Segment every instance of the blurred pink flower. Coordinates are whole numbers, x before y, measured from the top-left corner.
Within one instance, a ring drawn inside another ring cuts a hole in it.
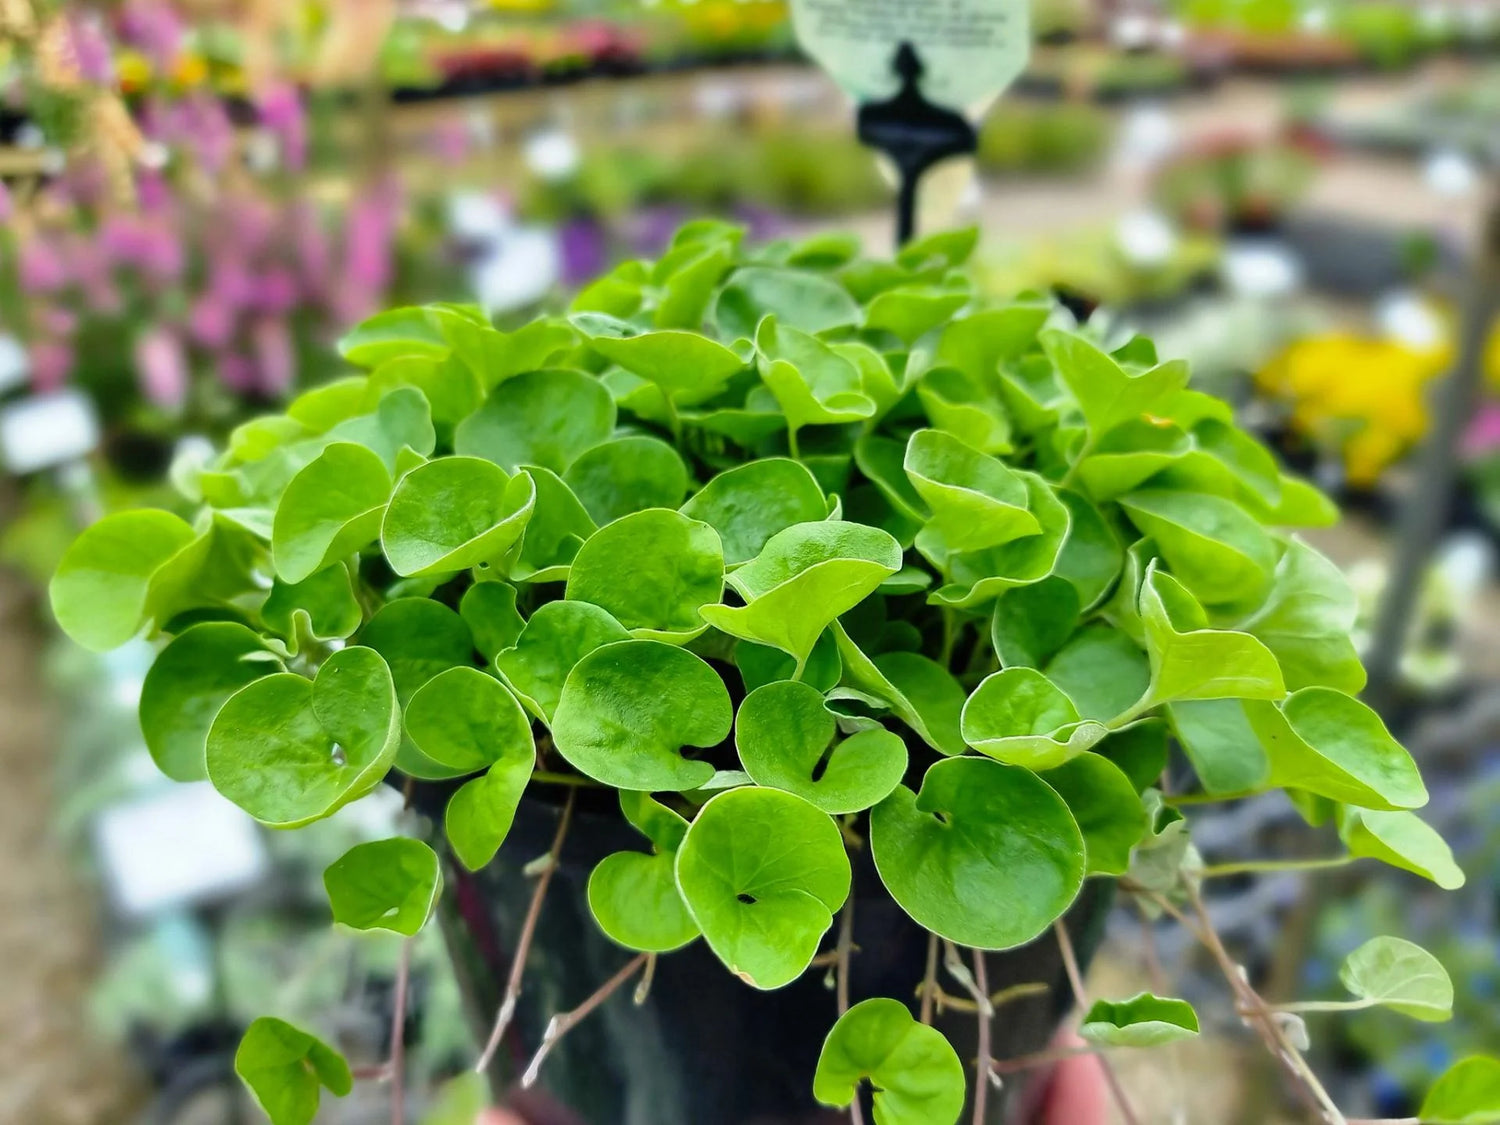
[[[1500,454],[1500,403],[1489,402],[1482,405],[1470,424],[1463,438],[1462,451],[1468,457],[1476,458]]]
[[[239,354],[227,353],[220,356],[217,363],[217,369],[220,380],[228,389],[237,393],[249,393],[256,388],[256,369],[254,363],[247,357]]]
[[[332,254],[328,237],[321,223],[316,207],[303,201],[297,201],[291,214],[289,225],[304,288],[315,294],[321,294],[330,287],[332,274]]]
[[[282,162],[289,170],[300,170],[305,166],[308,140],[307,126],[299,92],[294,84],[287,82],[274,82],[265,89],[258,100],[257,107],[261,123],[275,135],[280,144]]]
[[[32,238],[21,247],[18,257],[18,274],[22,289],[30,293],[50,293],[61,289],[67,285],[69,277],[66,261],[57,248],[43,238]]]
[[[113,66],[111,48],[96,13],[74,13],[67,21],[70,42],[80,75],[88,82],[98,85],[110,85],[113,80]]]
[[[72,335],[77,328],[78,316],[71,310],[55,306],[44,305],[35,309],[33,313],[34,320],[51,337],[66,338]]]
[[[273,395],[282,395],[290,390],[296,375],[296,361],[293,343],[288,327],[283,320],[272,317],[259,317],[251,328],[251,341],[258,370],[258,389]]]
[[[345,273],[348,280],[367,290],[382,291],[389,283],[392,270],[391,251],[399,205],[395,192],[390,188],[378,187],[373,191],[355,200],[350,209],[346,227]]]
[[[253,304],[259,311],[275,315],[288,313],[296,306],[299,295],[297,280],[290,271],[279,267],[271,267],[254,280],[255,295]]]
[[[159,406],[173,410],[180,409],[186,398],[188,387],[188,375],[187,364],[181,341],[176,333],[166,327],[154,327],[137,337],[134,350],[134,357],[137,374],[142,390],[148,400]]]
[[[13,213],[13,204],[9,191],[4,182],[0,180],[0,224],[8,223]]]
[[[44,339],[32,342],[29,349],[30,374],[33,387],[36,391],[43,393],[59,389],[65,382],[73,367],[74,355],[72,347],[64,342]]]
[[[128,0],[120,13],[120,24],[124,38],[149,58],[155,68],[162,71],[169,70],[180,50],[183,37],[183,26],[171,4],[162,0]]]
[[[210,291],[195,301],[188,314],[188,330],[192,339],[206,347],[217,349],[225,346],[233,336],[235,324],[234,310],[214,293]]]

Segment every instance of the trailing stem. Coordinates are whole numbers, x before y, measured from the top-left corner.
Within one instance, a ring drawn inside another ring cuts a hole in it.
[[[854,895],[852,889],[841,912],[839,933],[836,949],[836,991],[838,1016],[842,1017],[849,1009],[849,994],[848,981],[850,957],[853,945]],[[863,1112],[860,1099],[860,1092],[857,1088],[849,1106],[850,1125],[864,1125]]]
[[[404,1080],[405,1048],[404,1038],[409,985],[412,939],[408,938],[402,942],[398,961],[393,1009],[390,1054],[391,1100],[391,1115],[392,1125],[403,1125],[405,1114]]]
[[[1062,920],[1058,918],[1053,925],[1065,969],[1075,1002],[1081,1013],[1086,1012],[1089,1006],[1085,987],[1071,939]],[[1100,1066],[1113,1097],[1127,1125],[1141,1125],[1113,1068],[1106,1057],[1100,1054]]]
[[[974,949],[972,953],[977,990],[978,1048],[973,1119],[974,1125],[984,1125],[991,1079],[990,1065],[993,1010],[989,995],[986,959],[982,950]]]
[[[924,976],[921,987],[920,1006],[920,1021],[925,1025],[932,1025],[934,1001],[936,990],[936,973],[938,958],[938,936],[934,933],[929,933],[929,938]]]
[[[1349,854],[1336,856],[1279,861],[1275,860],[1254,860],[1204,866],[1200,877],[1221,877],[1240,874],[1259,873],[1305,872],[1340,868],[1351,864],[1359,857]]]
[[[520,993],[525,963],[535,931],[542,903],[559,860],[559,855],[571,821],[577,790],[570,787],[548,857],[548,862],[540,874],[524,922],[514,955],[506,988],[492,1031],[474,1067],[476,1073],[483,1074],[489,1067],[514,1014]]]
[[[542,1064],[555,1045],[574,1027],[588,1017],[591,1013],[650,962],[652,955],[643,953],[631,960],[589,997],[574,1009],[553,1017],[544,1034],[543,1040],[522,1077],[521,1087],[528,1089],[536,1082]]]

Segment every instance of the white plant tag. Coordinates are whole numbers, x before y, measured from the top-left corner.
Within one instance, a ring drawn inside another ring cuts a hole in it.
[[[100,428],[93,401],[80,391],[68,389],[20,400],[0,411],[0,460],[10,473],[21,475],[59,466],[86,456],[96,448],[100,440]]]

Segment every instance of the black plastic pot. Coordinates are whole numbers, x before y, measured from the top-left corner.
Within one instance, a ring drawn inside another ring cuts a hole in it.
[[[760,993],[733,976],[701,941],[659,959],[646,1003],[635,1007],[629,987],[623,988],[562,1040],[547,1059],[534,1098],[514,1100],[540,1125],[799,1125],[848,1119],[815,1103],[810,1085],[823,1038],[837,1016],[832,980],[815,969],[785,989]],[[585,886],[593,866],[612,851],[643,848],[643,840],[604,803],[579,803],[538,922],[516,1015],[490,1074],[497,1096],[505,1099],[535,1050],[551,1017],[579,1005],[631,957],[601,934],[588,911]],[[557,806],[526,800],[497,859],[479,873],[468,873],[447,856],[441,921],[479,1039],[488,1036],[535,883],[522,868],[549,850],[561,810]],[[928,937],[893,903],[865,851],[854,858],[854,955],[851,961],[850,999],[887,996],[914,1001],[925,967]],[[1048,935],[1019,950],[987,955],[991,992],[1021,983],[1044,982],[1050,990],[1003,1006],[992,1022],[992,1053],[1000,1059],[1044,1049],[1068,1006],[1068,990],[1057,943]],[[1098,942],[1113,894],[1113,884],[1096,880],[1089,883],[1066,920],[1081,958],[1087,959]],[[938,1022],[964,1060],[977,1056],[976,1017],[951,1011]],[[1011,1082],[991,1099],[990,1123],[1012,1122],[1021,1082]],[[418,794],[417,805],[437,811],[440,790]],[[940,983],[952,994],[962,990],[940,971]]]

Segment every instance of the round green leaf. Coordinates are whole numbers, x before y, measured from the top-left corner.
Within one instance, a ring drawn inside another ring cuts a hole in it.
[[[947,549],[956,552],[985,550],[1021,537],[1039,534],[1042,526],[1028,507],[1028,490],[1024,478],[996,459],[939,430],[925,429],[912,433],[905,453],[904,470],[932,513],[932,528],[940,535]]]
[[[1415,814],[1407,811],[1377,811],[1346,806],[1340,814],[1340,834],[1352,855],[1375,859],[1422,876],[1446,890],[1462,888],[1466,880],[1465,874],[1455,861],[1450,847],[1437,832]]]
[[[210,728],[223,703],[243,686],[282,668],[256,633],[242,625],[227,621],[198,624],[182,632],[160,652],[145,677],[139,701],[140,728],[153,759],[164,774],[176,781],[194,781],[207,777],[206,744]]]
[[[718,474],[682,506],[682,514],[713,526],[722,540],[725,564],[732,566],[751,560],[760,553],[771,536],[796,524],[819,521],[826,517],[829,503],[814,477],[801,463],[783,458],[762,458]]]
[[[786,418],[788,427],[794,431],[806,426],[845,423],[871,418],[876,412],[876,402],[865,393],[858,368],[819,338],[768,316],[755,331],[761,379],[772,393]]]
[[[381,929],[412,937],[424,927],[439,894],[442,882],[437,854],[423,842],[407,838],[394,838],[357,845],[327,868],[322,876],[336,922],[358,930]]]
[[[1188,366],[1181,361],[1171,361],[1139,373],[1128,372],[1117,360],[1080,334],[1049,328],[1041,333],[1041,342],[1062,380],[1074,397],[1093,434],[1102,435],[1122,423],[1136,419],[1156,408],[1187,384]]]
[[[1096,1001],[1087,1012],[1079,1029],[1079,1036],[1094,1044],[1111,1047],[1152,1047],[1198,1036],[1200,1028],[1197,1016],[1190,1003],[1180,999],[1158,997],[1148,992],[1142,992],[1134,997],[1121,1001]]]
[[[947,755],[963,754],[965,746],[961,731],[961,714],[966,698],[964,688],[942,665],[916,652],[890,651],[873,658],[876,668],[902,696],[921,719],[921,726],[914,728],[938,750]]]
[[[1484,1056],[1472,1056],[1450,1067],[1434,1084],[1423,1101],[1419,1111],[1419,1118],[1423,1125],[1494,1125],[1500,1121],[1500,1060]]]
[[[1052,788],[1030,771],[983,759],[965,757],[942,760],[929,768],[919,794],[902,785],[870,813],[870,848],[882,881],[900,906],[919,924],[959,944],[984,949],[1008,949],[1031,941],[1067,909],[1083,884],[1086,856],[1084,840],[1067,806]]]
[[[50,602],[57,621],[70,638],[93,651],[107,651],[134,637],[145,621],[152,576],[196,538],[192,528],[179,517],[164,511],[143,509],[110,514],[87,528],[66,551],[50,583]]]
[[[536,490],[532,477],[522,473],[512,477],[494,463],[476,457],[443,457],[417,467],[402,478],[390,500],[380,532],[385,554],[396,574],[409,577],[447,574],[501,559],[522,534],[535,504]]]
[[[445,813],[445,832],[456,857],[470,870],[478,870],[490,862],[506,838],[535,763],[533,753],[521,755],[515,752],[516,743],[512,743],[486,773],[465,783],[449,800]],[[530,744],[529,730],[525,741]]]
[[[758,989],[775,989],[792,982],[807,968],[851,887],[851,870],[841,834],[831,818],[800,797],[775,789],[744,787],[729,790],[709,800],[689,828],[677,855],[676,878],[684,901],[713,951],[730,970]]]
[[[580,547],[598,528],[577,497],[563,480],[549,469],[526,465],[525,470],[533,479],[537,490],[535,507],[523,533],[520,550],[511,562],[510,577],[519,582],[544,582],[566,580],[569,566]]]
[[[724,563],[719,536],[711,526],[674,511],[658,508],[632,513],[604,526],[585,542],[571,564],[566,593],[567,599],[589,602],[605,609],[636,636],[666,640],[686,640],[706,629],[698,608],[718,602],[723,592]]]
[[[604,357],[635,375],[656,385],[675,402],[685,405],[701,403],[717,394],[731,378],[745,367],[745,361],[731,349],[695,331],[670,330],[638,333],[629,323],[593,314],[582,314],[574,318],[575,325],[589,337],[590,346]]]
[[[598,379],[579,370],[553,369],[523,373],[500,384],[478,410],[457,426],[454,436],[454,453],[491,460],[512,474],[525,465],[537,465],[562,474],[581,453],[610,439],[616,423],[615,401]]]
[[[954,608],[972,608],[986,603],[1007,590],[1044,579],[1054,571],[1069,531],[1071,515],[1050,484],[1032,473],[1020,473],[1027,486],[1028,506],[1042,528],[1039,534],[1025,536],[983,551],[953,552],[944,543],[936,525],[930,523],[917,537],[917,547],[950,581],[933,595],[931,601]]]
[[[833,621],[875,591],[885,579],[899,570],[902,562],[900,544],[886,532],[861,525],[830,521],[798,524],[772,536],[758,557],[731,573],[727,581],[747,602],[743,607],[716,605],[702,607],[701,615],[711,625],[732,636],[778,648],[804,663],[821,633]]]
[[[400,741],[400,713],[390,671],[377,652],[363,646],[336,651],[321,667],[314,682],[290,673],[278,673],[255,680],[230,697],[216,715],[208,735],[206,755],[208,777],[220,793],[262,822],[275,827],[296,827],[318,819],[371,791],[393,764]]]
[[[1013,449],[1010,415],[992,389],[993,380],[978,380],[952,366],[939,365],[923,371],[917,385],[917,395],[932,426],[947,433],[985,454],[1007,452]]]
[[[317,1113],[321,1088],[326,1088],[337,1097],[347,1096],[352,1089],[352,1074],[343,1056],[313,1036],[280,1019],[261,1017],[251,1023],[237,1049],[234,1062],[235,1071],[250,1091],[273,1125],[310,1125]]]
[[[1080,599],[1075,585],[1055,574],[1039,582],[1007,590],[996,602],[991,624],[991,641],[1002,667],[1041,667],[1056,654],[1074,633],[1081,611]]]
[[[1454,995],[1452,982],[1442,965],[1432,954],[1415,944],[1396,937],[1382,936],[1370,939],[1352,952],[1340,967],[1339,978],[1347,990],[1360,1000],[1389,1008],[1423,1022],[1443,1022],[1451,1019]]]
[[[1069,531],[1057,560],[1055,574],[1074,585],[1082,609],[1092,609],[1100,603],[1114,586],[1124,564],[1124,551],[1114,532],[1097,507],[1072,490],[1060,490],[1058,496],[1070,513]]]
[[[905,287],[889,290],[877,295],[866,308],[865,329],[890,332],[909,347],[930,330],[948,321],[952,314],[968,302],[968,294],[931,287]]]
[[[416,746],[429,759],[458,776],[486,769],[501,759],[514,760],[529,769],[534,762],[535,748],[528,719],[510,692],[495,677],[472,667],[453,667],[439,673],[417,690],[405,707],[405,729]]]
[[[443,356],[449,351],[449,346],[425,309],[416,307],[403,307],[382,312],[363,321],[338,340],[338,350],[343,357],[356,366],[372,367],[394,358],[410,355]]]
[[[1029,667],[1012,667],[986,677],[964,704],[961,721],[964,742],[996,760],[1042,771],[1058,766],[1091,748],[1109,732],[1098,722],[1081,720],[1073,701],[1041,672]]]
[[[261,618],[267,629],[285,638],[290,652],[297,653],[304,637],[319,641],[341,640],[350,636],[358,629],[363,619],[363,614],[354,591],[348,567],[342,563],[335,563],[296,583],[274,580],[271,591],[261,609]]]
[[[883,800],[904,776],[907,760],[906,747],[898,735],[880,728],[861,731],[833,746],[837,723],[818,690],[801,682],[779,681],[756,689],[742,701],[736,722],[736,743],[743,766],[757,784],[794,793],[827,813],[836,815],[862,811]]]
[[[1204,604],[1244,603],[1265,593],[1275,565],[1274,543],[1259,523],[1233,502],[1216,496],[1147,488],[1121,497],[1120,504],[1142,534],[1153,538],[1172,573]]]
[[[687,830],[689,822],[644,794],[621,790],[619,797],[625,816],[653,842],[653,854],[628,851],[609,855],[592,871],[587,888],[590,909],[604,934],[624,947],[641,952],[666,953],[690,943],[700,933],[678,891],[675,878],[676,853]]]
[[[712,747],[727,738],[733,721],[732,703],[722,680],[709,664],[681,648],[649,639],[606,644],[583,657],[567,676],[552,724],[554,741],[563,758],[586,775],[616,788],[649,792],[689,790],[706,783],[715,771],[710,763],[684,759],[679,752],[685,747]]]
[[[364,446],[336,441],[290,480],[277,506],[272,529],[272,552],[277,574],[284,582],[297,583],[376,540],[393,482],[382,458]]]
[[[1065,801],[1084,838],[1088,875],[1124,875],[1129,869],[1132,851],[1149,829],[1148,815],[1134,783],[1117,765],[1096,753],[1085,753],[1040,775]]]
[[[677,451],[659,439],[643,436],[626,436],[595,446],[578,457],[562,477],[596,524],[602,526],[630,513],[650,508],[678,508],[688,489],[688,471]]]
[[[889,998],[872,998],[855,1005],[842,1015],[831,1030],[821,1050],[813,1082],[814,1097],[822,1104],[846,1109],[855,1098],[862,1081],[869,1081],[874,1090],[874,1112],[880,1125],[954,1125],[963,1110],[966,1094],[965,1069],[943,1033],[914,1019],[905,1004]]]
[[[471,632],[475,648],[487,659],[493,660],[498,653],[516,643],[526,623],[516,607],[517,593],[515,587],[500,581],[478,581],[466,591],[459,605],[460,616]]]
[[[1135,489],[1159,472],[1192,451],[1192,440],[1179,426],[1142,418],[1123,423],[1106,434],[1078,464],[1077,478],[1095,501],[1102,503]]]
[[[1296,538],[1289,543],[1276,569],[1273,586],[1265,604],[1237,627],[1259,638],[1275,655],[1290,691],[1309,686],[1325,686],[1353,694],[1363,689],[1367,677],[1351,638],[1357,612],[1354,592],[1335,564]]]
[[[496,658],[496,668],[533,714],[550,724],[567,676],[582,658],[603,645],[630,639],[630,633],[604,609],[587,602],[556,601],[542,604],[526,624],[514,647],[502,651]]]
[[[1121,714],[1144,695],[1149,685],[1150,671],[1147,656],[1125,632],[1102,625],[1090,625],[1078,631],[1044,667],[1045,676],[1069,697],[1085,719],[1107,721]]]
[[[844,288],[835,281],[813,273],[787,269],[754,266],[738,269],[720,292],[711,315],[726,338],[752,337],[767,314],[772,314],[785,324],[809,333],[819,333],[835,327],[858,324],[861,317],[859,306]]]

